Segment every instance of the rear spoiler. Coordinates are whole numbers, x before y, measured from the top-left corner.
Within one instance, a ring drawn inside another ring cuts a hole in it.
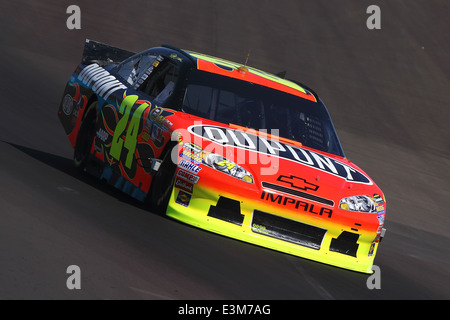
[[[82,57],[82,63],[85,64],[97,63],[100,65],[105,65],[116,64],[122,61],[135,54],[136,53],[115,47],[99,42],[88,39],[86,39]]]

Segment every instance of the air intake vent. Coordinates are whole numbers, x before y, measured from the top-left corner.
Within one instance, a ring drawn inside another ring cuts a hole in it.
[[[216,206],[211,205],[208,214],[208,216],[212,217],[232,223],[236,224],[240,226],[242,225],[245,216],[241,214],[240,207],[240,202],[229,198],[224,197],[220,197],[216,205]]]
[[[304,246],[315,249],[320,249],[322,241],[327,231],[327,230],[282,217],[267,213],[258,210],[254,210],[251,227],[253,232]]]
[[[343,231],[338,237],[339,238],[333,238],[331,241],[330,247],[330,251],[333,251],[352,256],[356,257],[357,249],[358,251],[359,244],[357,244],[357,241],[359,237],[359,234],[353,233],[347,231]]]

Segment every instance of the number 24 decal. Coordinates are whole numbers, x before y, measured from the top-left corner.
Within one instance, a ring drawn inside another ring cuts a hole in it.
[[[119,113],[123,115],[117,124],[112,141],[110,151],[110,155],[117,160],[119,160],[123,149],[125,147],[128,151],[125,163],[125,167],[131,169],[133,158],[136,148],[140,122],[142,114],[149,105],[149,104],[145,102],[137,107],[132,114],[131,110],[139,97],[136,95],[128,95],[122,102],[120,106]],[[131,114],[131,119],[129,123],[126,135],[125,140],[121,138],[127,127],[127,124]]]

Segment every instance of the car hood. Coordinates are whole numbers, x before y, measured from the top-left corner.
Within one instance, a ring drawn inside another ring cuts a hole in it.
[[[367,174],[346,158],[305,147],[297,142],[277,137],[266,132],[219,123],[199,118],[184,113],[183,118],[191,121],[176,125],[178,133],[182,133],[184,146],[188,143],[210,153],[218,154],[230,162],[238,165],[251,173],[255,187],[297,195],[318,202],[334,206],[337,198],[359,194],[373,195],[381,192]]]

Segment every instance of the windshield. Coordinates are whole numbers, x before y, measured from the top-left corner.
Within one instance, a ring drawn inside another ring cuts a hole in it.
[[[344,156],[338,139],[327,110],[321,101],[314,102],[286,93],[248,82],[230,78],[203,71],[193,70],[190,74],[183,102],[183,111],[197,116],[227,124],[233,124],[258,130],[263,129],[269,133],[278,132],[280,137],[297,141],[308,147],[340,156]]]

